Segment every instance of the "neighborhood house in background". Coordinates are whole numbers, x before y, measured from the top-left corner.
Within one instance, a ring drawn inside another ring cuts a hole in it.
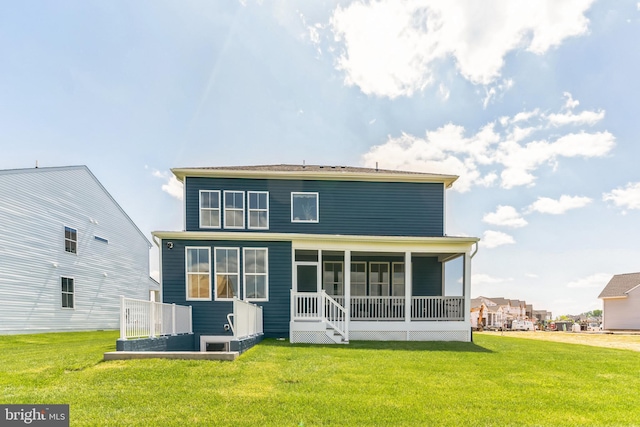
[[[640,330],[640,273],[615,274],[602,291],[598,297],[603,300],[603,322],[602,327],[606,330]]]
[[[117,329],[119,325],[120,295],[148,300],[150,295],[159,291],[159,285],[149,277],[149,241],[99,182],[86,166],[6,170],[0,171],[0,297],[0,334],[109,329]]]
[[[184,186],[185,231],[158,231],[153,234],[160,248],[162,302],[192,306],[194,343],[231,339],[227,315],[233,312],[234,299],[246,300],[262,307],[265,337],[288,337],[293,342],[320,343],[345,343],[350,340],[442,340],[469,341],[470,264],[478,238],[446,236],[445,231],[445,191],[458,178],[454,176],[363,168],[301,165],[272,165],[268,166],[193,168],[173,169],[173,173]]]

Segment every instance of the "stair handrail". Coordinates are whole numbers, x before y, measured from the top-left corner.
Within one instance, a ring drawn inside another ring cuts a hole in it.
[[[321,292],[321,296],[322,320],[347,341],[349,340],[348,335],[348,313],[346,309],[334,299],[325,292],[324,288]],[[335,312],[338,313],[336,320],[330,314]],[[345,327],[340,328],[336,322],[342,322]],[[326,302],[334,310],[327,310]]]

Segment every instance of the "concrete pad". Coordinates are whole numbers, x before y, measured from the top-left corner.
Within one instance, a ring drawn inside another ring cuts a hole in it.
[[[205,352],[183,351],[167,351],[163,352],[143,351],[136,352],[132,351],[117,351],[104,353],[104,361],[115,360],[151,359],[152,358],[172,359],[193,360],[212,360],[233,361],[238,358],[240,352]]]

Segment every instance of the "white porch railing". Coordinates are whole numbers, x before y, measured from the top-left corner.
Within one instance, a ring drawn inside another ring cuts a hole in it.
[[[256,335],[263,333],[263,311],[261,307],[251,303],[234,298],[233,303],[233,313],[228,314],[227,318],[231,329],[234,335],[234,338],[243,338]]]
[[[405,321],[405,296],[351,296],[349,306],[349,318],[353,321]],[[464,296],[412,296],[411,301],[411,321],[464,321]],[[293,309],[293,320],[319,320],[322,315],[321,311],[322,305],[318,302],[321,294],[315,293],[297,293],[292,303]],[[327,295],[341,307],[345,307],[345,298],[340,296],[331,297]]]
[[[348,341],[348,330],[347,311],[341,303],[330,296],[323,290],[319,293],[302,292],[298,293],[292,292],[291,311],[292,320],[313,321],[324,321],[335,331]]]
[[[192,324],[192,315],[191,306],[183,306],[143,300],[130,299],[120,296],[120,338],[123,339],[164,336],[168,335],[189,334],[193,333]]]

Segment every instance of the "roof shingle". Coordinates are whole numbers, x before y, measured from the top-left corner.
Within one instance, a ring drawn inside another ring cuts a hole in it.
[[[626,297],[627,292],[640,284],[640,273],[628,273],[624,274],[614,275],[605,287],[598,297],[599,298]]]

